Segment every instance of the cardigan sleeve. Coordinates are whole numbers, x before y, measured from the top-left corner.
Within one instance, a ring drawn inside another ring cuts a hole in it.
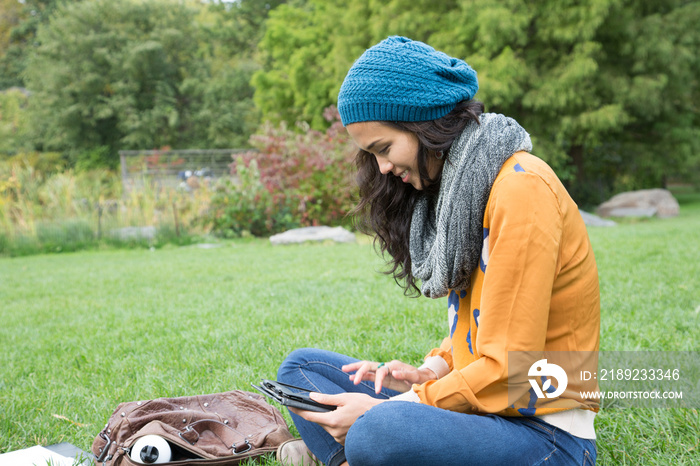
[[[535,173],[514,172],[499,180],[493,186],[489,202],[489,258],[483,280],[479,326],[475,347],[478,358],[460,370],[453,370],[443,378],[412,387],[423,403],[454,411],[494,413],[504,410],[508,405],[508,373],[507,360],[509,351],[539,351],[544,350],[553,284],[556,276],[562,232],[562,217],[557,197],[546,182]],[[525,393],[527,387],[521,387],[522,394],[511,394],[517,397]]]

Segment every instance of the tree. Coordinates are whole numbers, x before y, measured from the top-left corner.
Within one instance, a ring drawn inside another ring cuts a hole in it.
[[[381,11],[381,4],[363,0],[349,3],[338,0],[311,0],[307,2],[286,3],[272,11],[266,25],[265,34],[259,45],[263,69],[254,75],[255,101],[264,118],[275,121],[286,121],[291,124],[297,121],[308,121],[315,129],[324,129],[328,123],[323,117],[323,109],[335,103],[340,83],[353,61],[370,43],[375,36],[370,32],[368,17],[374,18]]]
[[[623,107],[628,118],[624,127],[616,139],[604,141],[586,161],[586,169],[595,174],[607,165],[590,163],[602,157],[613,162],[607,164],[608,170],[600,174],[608,183],[620,188],[630,187],[635,188],[664,185],[671,179],[690,181],[700,185],[700,59],[697,52],[700,48],[700,2],[667,0],[661,2],[651,1],[635,2],[629,1],[617,2],[598,34],[604,53],[600,61],[606,79],[613,83],[604,88],[610,99]]]
[[[207,80],[190,81],[186,92],[198,103],[193,115],[194,129],[191,144],[217,148],[242,147],[247,146],[250,134],[254,132],[259,123],[259,115],[253,100],[253,88],[250,82],[253,74],[260,68],[255,58],[257,44],[262,36],[263,26],[269,12],[283,1],[241,0],[235,3],[213,2],[199,10],[196,20],[200,27],[203,35],[200,41],[200,53],[207,58],[211,71]]]
[[[587,185],[584,158],[586,151],[598,147],[605,139],[617,136],[629,118],[622,105],[610,98],[612,94],[603,92],[610,84],[599,62],[605,52],[597,36],[617,0],[559,1],[496,1],[460,1],[456,22],[468,24],[465,28],[440,31],[435,39],[436,46],[466,59],[479,73],[481,88],[477,97],[483,100],[489,110],[507,114],[519,120],[532,135],[535,153],[547,160],[567,182],[571,191]],[[573,193],[575,197],[586,202],[591,193]],[[450,33],[460,34],[457,42],[450,40]]]
[[[96,0],[77,4],[64,4],[57,9],[48,24],[40,27],[37,34],[38,46],[29,60],[26,73],[27,85],[32,93],[30,101],[35,142],[40,149],[68,151],[77,159],[90,164],[116,165],[118,149],[216,147],[228,147],[245,143],[251,131],[248,119],[254,112],[251,87],[248,82],[255,68],[250,60],[229,56],[211,44],[212,33],[208,26],[197,21],[205,12],[205,6],[162,0],[144,2],[135,0],[121,1]]]
[[[243,54],[249,57],[253,55],[264,31],[264,24],[270,12],[287,0],[239,0],[232,2],[217,1],[210,2],[208,10],[213,14],[209,16],[209,28],[218,45],[229,51],[229,55],[239,56]],[[202,15],[197,19],[202,20]]]
[[[569,188],[576,199],[586,203],[598,203],[613,191],[663,185],[666,178],[681,173],[699,147],[697,112],[698,96],[697,67],[700,62],[694,53],[700,40],[700,31],[694,26],[700,17],[700,3],[671,0],[660,2],[640,2],[620,0],[593,0],[586,2],[560,1],[514,4],[510,2],[462,2],[462,20],[479,26],[465,31],[454,51],[479,69],[482,88],[479,95],[492,110],[510,114],[522,121],[533,135],[535,147],[567,179]],[[450,47],[449,31],[435,41],[446,48]]]
[[[292,121],[303,118],[319,128],[322,109],[335,101],[344,74],[361,51],[389,35],[398,34],[426,42],[447,53],[467,60],[479,73],[480,89],[476,97],[486,103],[487,110],[508,114],[519,120],[533,136],[534,152],[552,164],[580,203],[597,203],[614,190],[658,185],[697,162],[700,139],[698,135],[698,58],[700,3],[687,1],[575,0],[459,0],[440,2],[393,0],[386,2],[357,0],[348,6],[337,0],[308,0],[284,5],[271,13],[260,48],[264,58],[263,69],[254,76],[255,99],[265,118]]]
[[[27,58],[31,53],[35,45],[36,31],[40,24],[46,23],[58,4],[58,0],[0,0],[0,16],[3,20],[0,24],[0,89],[6,89],[12,87],[24,87],[23,73],[26,65]]]

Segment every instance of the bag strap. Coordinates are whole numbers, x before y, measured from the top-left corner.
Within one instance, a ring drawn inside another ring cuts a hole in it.
[[[226,446],[232,450],[233,454],[242,454],[254,448],[246,436],[224,423],[220,421],[212,419],[203,419],[187,425],[183,431],[179,433],[180,437],[191,445],[195,445],[202,434],[206,431],[210,431],[220,439]]]

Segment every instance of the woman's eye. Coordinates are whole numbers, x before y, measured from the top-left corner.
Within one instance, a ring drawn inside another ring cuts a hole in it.
[[[387,146],[378,151],[379,156],[380,155],[383,155],[387,153],[389,149],[389,146]]]

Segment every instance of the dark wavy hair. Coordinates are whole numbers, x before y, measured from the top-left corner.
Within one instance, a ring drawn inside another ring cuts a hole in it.
[[[374,236],[374,245],[380,250],[383,257],[390,256],[387,260],[388,268],[384,273],[393,275],[394,279],[404,290],[404,294],[417,297],[422,294],[412,273],[409,246],[411,219],[415,204],[421,192],[392,174],[383,175],[373,154],[359,149],[355,158],[360,200],[353,211],[356,227],[361,231]],[[441,173],[431,180],[428,170],[428,160],[440,152],[444,153],[445,163],[450,163],[449,149],[454,141],[461,133],[470,121],[479,122],[479,117],[484,111],[484,106],[480,101],[470,100],[459,102],[450,113],[439,119],[422,122],[381,122],[398,130],[413,133],[419,141],[418,158],[418,166],[423,192],[429,196],[436,197],[439,191]]]

